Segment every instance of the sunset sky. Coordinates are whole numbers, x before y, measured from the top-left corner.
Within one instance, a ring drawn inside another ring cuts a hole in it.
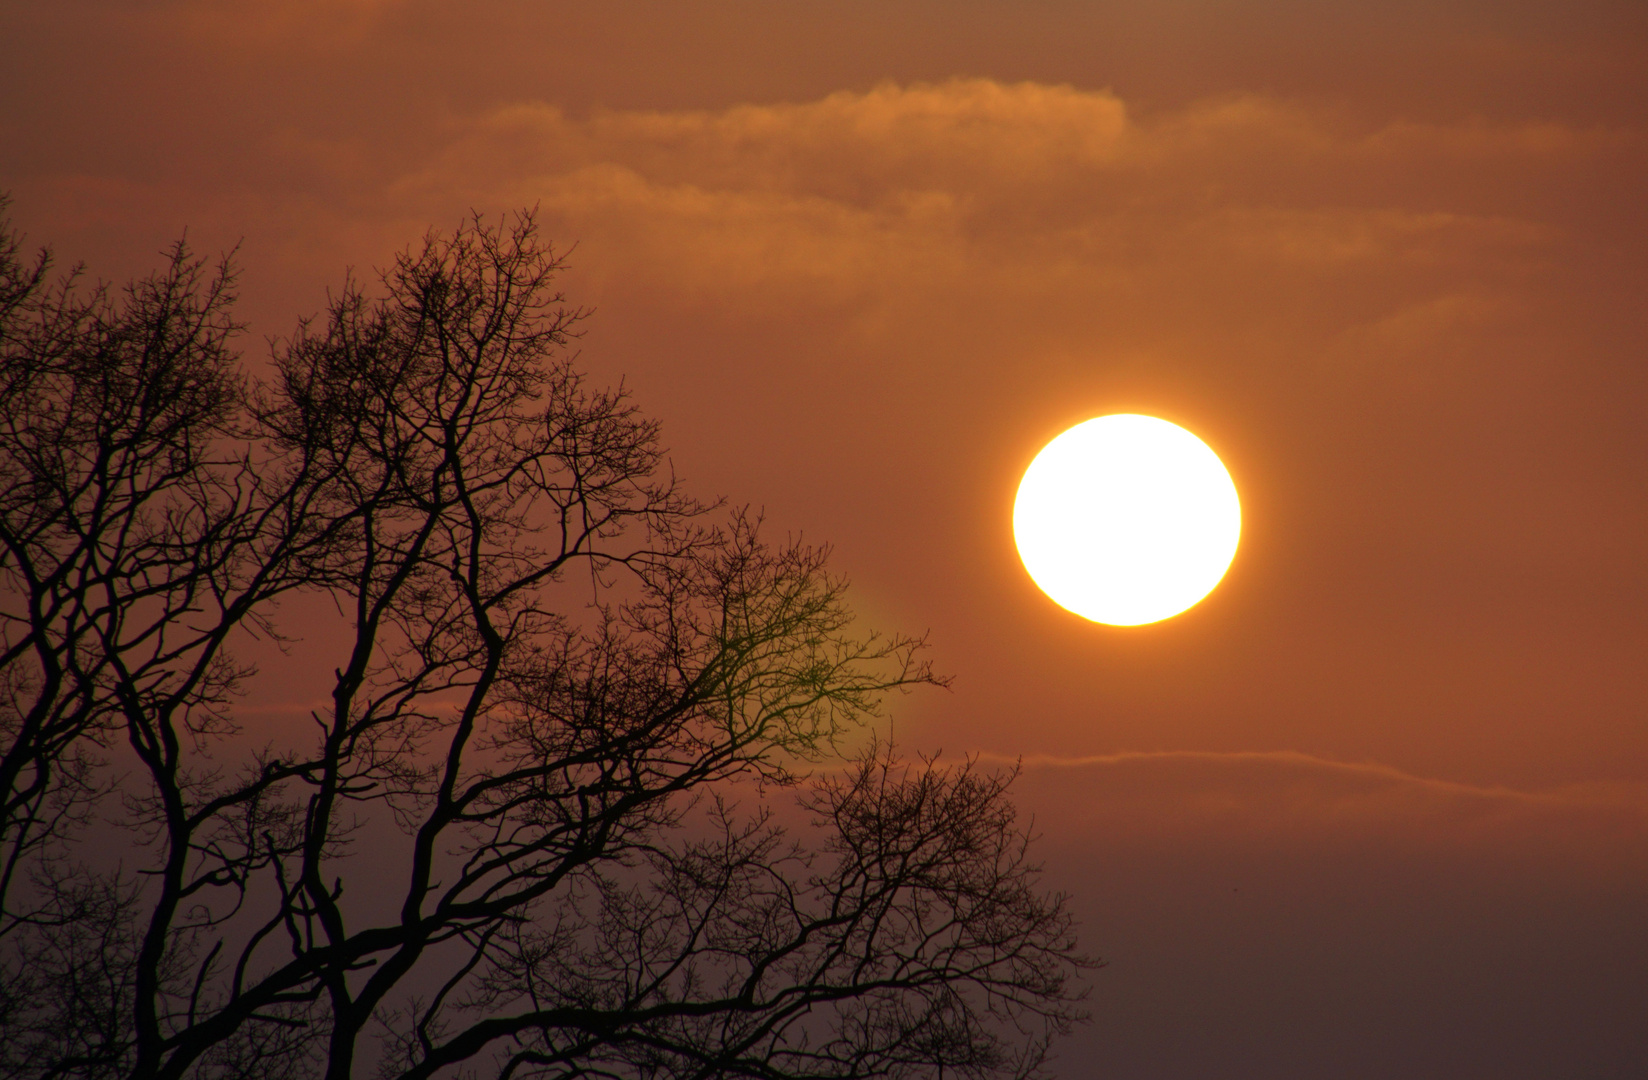
[[[565,3],[552,0],[25,1],[0,5],[0,180],[20,229],[106,280],[144,273],[179,234],[208,255],[238,246],[249,368],[353,267],[364,276],[431,227],[535,204],[549,235],[571,249],[568,300],[593,308],[580,363],[654,416],[691,491],[763,508],[769,529],[829,542],[869,624],[922,633],[953,686],[895,702],[894,736],[907,749],[1024,763],[1018,804],[1034,817],[1050,882],[1074,894],[1086,948],[1110,964],[1091,976],[1093,1023],[1063,1045],[1056,1074],[1069,1080],[1638,1078],[1648,1071],[1648,5],[1639,0],[946,0]],[[1046,599],[1019,565],[1010,528],[1015,485],[1039,447],[1076,422],[1112,412],[1147,412],[1190,428],[1223,458],[1243,498],[1243,543],[1223,584],[1185,615],[1139,629],[1092,625]],[[252,710],[302,706],[266,688]]]

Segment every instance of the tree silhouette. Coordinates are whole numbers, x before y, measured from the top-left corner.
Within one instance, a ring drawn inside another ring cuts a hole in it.
[[[6,1075],[95,1077],[534,1076],[818,1078],[1035,1075],[1054,1036],[1079,1017],[1073,925],[1062,897],[1041,890],[1002,775],[897,758],[884,743],[841,757],[889,692],[937,682],[914,639],[859,632],[821,549],[765,543],[755,519],[689,498],[668,471],[655,428],[617,392],[589,389],[566,350],[583,317],[553,287],[561,262],[527,214],[429,236],[385,271],[379,296],[349,281],[324,314],[276,345],[271,379],[249,380],[231,346],[234,273],[174,249],[164,270],[118,295],[56,283],[0,229],[0,574],[4,574],[0,921],[0,1064]],[[279,604],[319,595],[342,616],[330,690],[306,737],[253,750],[236,705],[256,670],[240,656],[299,640]]]

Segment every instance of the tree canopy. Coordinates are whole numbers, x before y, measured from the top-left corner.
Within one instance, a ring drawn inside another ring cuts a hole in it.
[[[556,291],[562,260],[528,213],[427,235],[367,287],[350,280],[253,375],[236,349],[234,265],[197,260],[180,242],[158,272],[119,291],[52,276],[47,255],[29,258],[0,207],[0,1074],[23,1077],[747,1077],[769,1079],[1037,1075],[1053,1038],[1080,1018],[1079,954],[1065,898],[1042,887],[1003,774],[898,755],[873,731],[887,694],[937,681],[917,639],[862,631],[821,548],[765,540],[757,517],[693,498],[674,477],[653,424],[618,391],[591,388],[568,349],[586,315]],[[304,644],[306,628],[285,615],[319,597],[337,616],[325,681],[301,733],[270,737],[244,718],[259,655]]]

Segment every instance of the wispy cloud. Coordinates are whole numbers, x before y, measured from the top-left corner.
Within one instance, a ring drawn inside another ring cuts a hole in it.
[[[1158,842],[1164,838],[1268,844],[1395,843],[1410,847],[1571,856],[1648,869],[1648,784],[1621,782],[1591,782],[1532,788],[1482,784],[1418,775],[1383,763],[1342,761],[1294,751],[1157,751],[1078,756],[980,754],[983,765],[1019,767],[1021,800],[1045,821],[1058,821],[1058,836],[1083,842],[1098,834],[1114,842]]]

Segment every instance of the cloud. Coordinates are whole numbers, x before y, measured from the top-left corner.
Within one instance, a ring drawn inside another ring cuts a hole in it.
[[[1184,326],[1196,310],[1242,320],[1274,319],[1293,298],[1332,310],[1331,336],[1380,334],[1379,325],[1436,304],[1464,274],[1474,278],[1474,304],[1502,304],[1553,259],[1563,231],[1527,200],[1549,192],[1552,170],[1576,175],[1641,147],[1629,133],[1537,124],[1516,126],[1391,124],[1370,131],[1295,104],[1247,94],[1139,118],[1110,90],[980,78],[835,92],[812,101],[679,110],[599,109],[577,116],[553,104],[528,102],[430,117],[412,145],[376,144],[369,127],[332,137],[321,128],[249,127],[238,151],[146,182],[121,205],[147,198],[152,212],[125,214],[134,221],[179,219],[230,235],[275,236],[279,252],[327,281],[344,265],[381,262],[429,223],[451,222],[471,208],[493,211],[538,204],[554,234],[581,243],[580,268],[602,287],[645,291],[653,299],[789,310],[851,308],[878,326],[908,298],[999,299],[1004,310],[1045,310],[1044,324],[1067,329],[1093,311],[1121,329],[1145,319]],[[71,221],[101,178],[60,172],[22,179],[17,192]],[[337,17],[371,24],[392,7],[392,0],[359,0]],[[211,23],[217,6],[179,4],[175,16]],[[318,15],[288,4],[280,17],[308,26]]]
[[[1019,767],[1021,800],[1047,822],[1056,821],[1062,842],[1084,844],[1096,836],[1148,844],[1170,839],[1267,845],[1395,845],[1410,849],[1558,855],[1603,864],[1627,863],[1648,872],[1648,784],[1620,782],[1587,782],[1532,789],[1477,784],[1420,776],[1381,763],[1339,761],[1294,751],[1211,752],[1163,751],[1080,756],[1030,755],[1018,759],[982,754],[982,764]]]
[[[812,102],[679,111],[597,111],[580,119],[552,105],[514,104],[457,124],[443,152],[389,184],[390,204],[440,219],[440,207],[540,205],[559,229],[582,240],[588,268],[696,297],[715,292],[757,303],[763,288],[788,305],[811,294],[822,305],[968,287],[1048,306],[1077,303],[1096,289],[1149,294],[1154,306],[1172,309],[1176,295],[1345,291],[1354,324],[1370,326],[1438,300],[1440,277],[1471,273],[1482,293],[1504,295],[1550,258],[1561,231],[1504,199],[1485,196],[1518,176],[1584,168],[1631,142],[1621,133],[1579,131],[1548,124],[1502,128],[1397,124],[1367,132],[1299,107],[1250,95],[1139,120],[1109,91],[968,79],[835,93]],[[1441,190],[1415,194],[1414,178],[1428,175]]]

